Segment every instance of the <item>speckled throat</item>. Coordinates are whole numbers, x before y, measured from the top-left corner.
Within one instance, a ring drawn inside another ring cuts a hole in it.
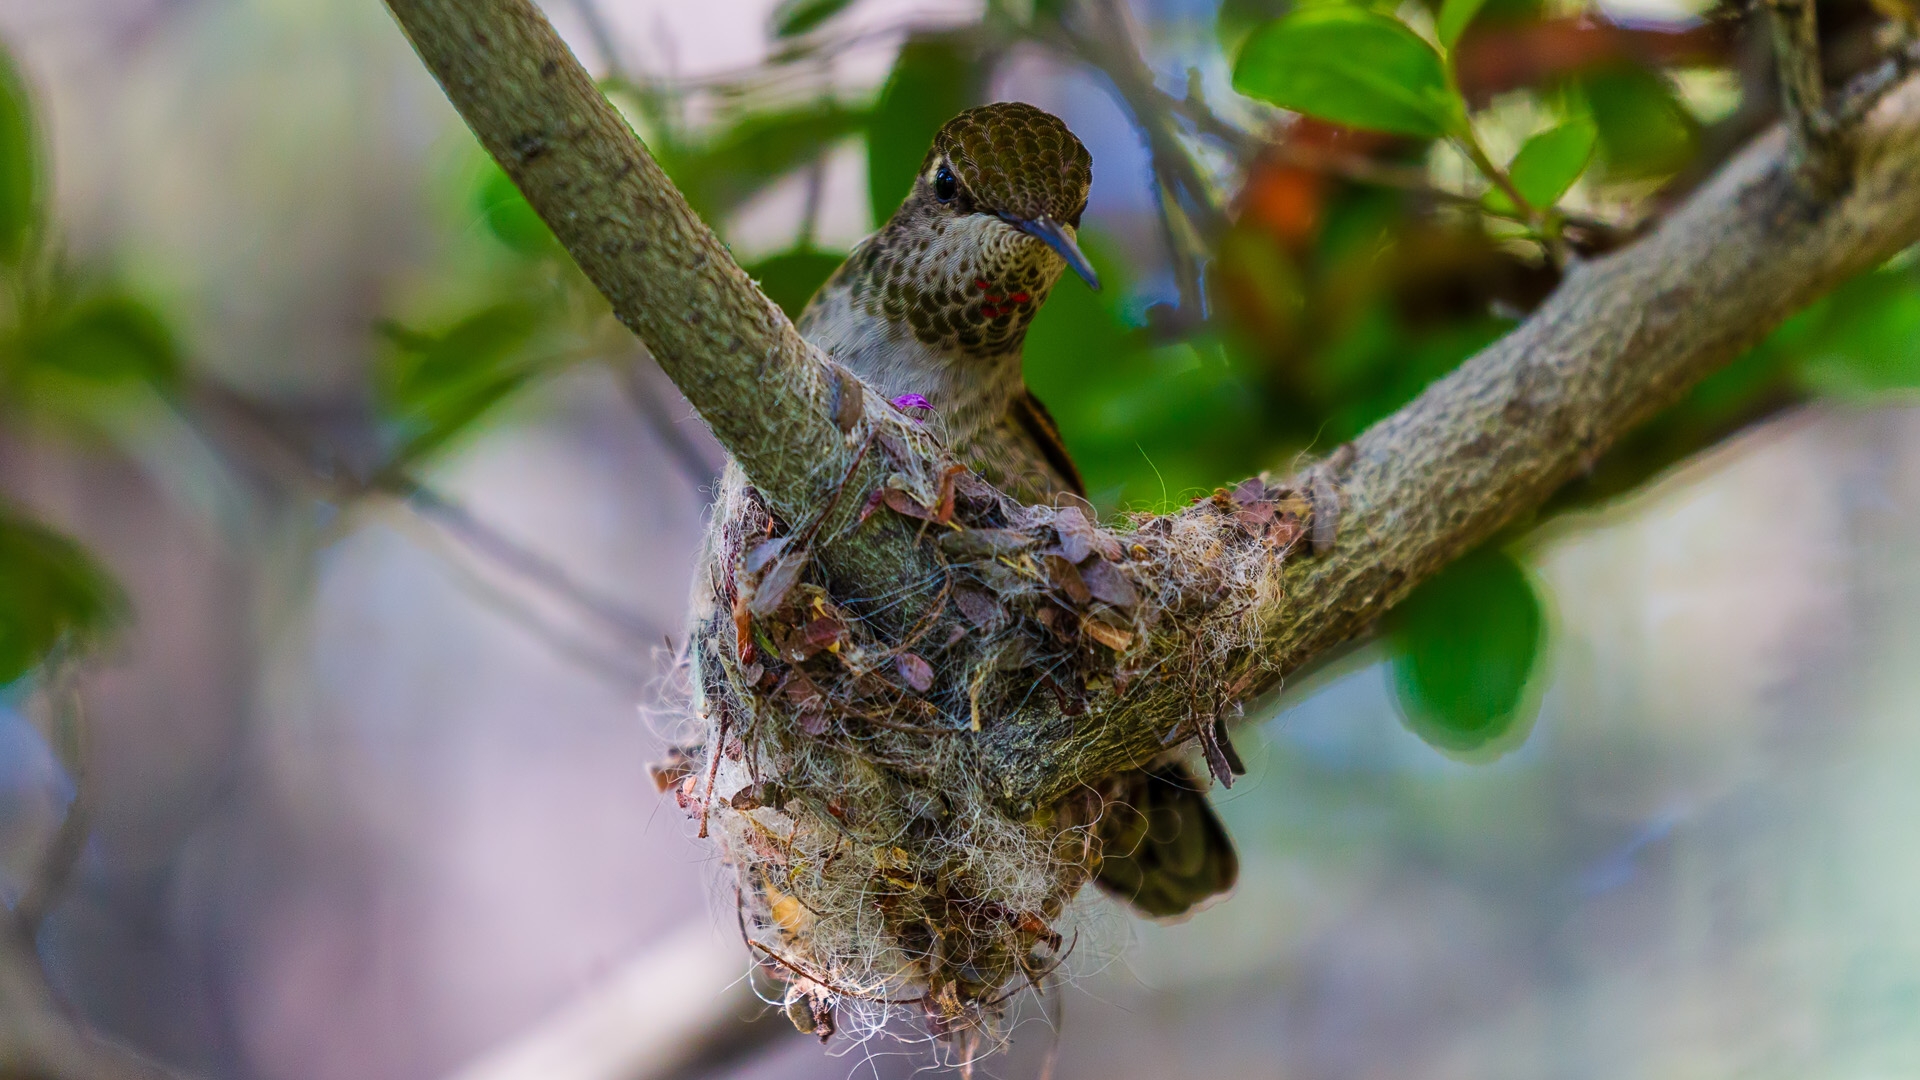
[[[1044,244],[997,219],[978,214],[961,217],[919,212],[911,200],[883,230],[861,244],[822,289],[799,319],[800,333],[890,397],[917,392],[935,404],[951,439],[961,443],[981,425],[992,422],[1023,389],[1019,357],[1028,326],[1063,271],[1063,263]]]

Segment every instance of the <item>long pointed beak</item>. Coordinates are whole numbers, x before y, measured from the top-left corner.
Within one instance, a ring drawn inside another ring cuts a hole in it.
[[[1003,220],[1018,229],[1044,242],[1061,256],[1072,270],[1076,273],[1096,292],[1101,288],[1096,272],[1077,244],[1072,227],[1064,225],[1045,215],[1029,220],[1003,214]]]

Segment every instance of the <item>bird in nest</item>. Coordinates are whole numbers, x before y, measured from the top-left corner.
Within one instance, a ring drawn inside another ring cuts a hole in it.
[[[1031,105],[1008,101],[965,110],[939,129],[911,191],[885,225],[858,246],[812,298],[797,320],[800,334],[887,398],[931,407],[955,456],[1001,490],[1028,503],[1050,503],[1066,494],[1085,499],[1084,485],[1051,417],[1024,383],[1022,353],[1027,327],[1068,269],[1097,290],[1100,283],[1075,236],[1091,185],[1091,155],[1060,119]],[[1238,871],[1235,849],[1185,760],[1173,757],[1096,783],[1105,807],[1095,827],[1099,850],[1095,881],[1104,889],[1154,918],[1180,915],[1233,885]]]

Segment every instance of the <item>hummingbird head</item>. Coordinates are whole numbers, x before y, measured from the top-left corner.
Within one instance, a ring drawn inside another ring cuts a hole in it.
[[[1016,351],[1034,314],[1064,270],[1072,269],[1097,290],[1098,278],[1077,244],[1076,229],[1087,201],[1091,177],[1091,156],[1061,120],[1029,104],[1010,102],[970,108],[952,119],[936,135],[909,196],[864,252],[867,302],[890,318],[905,320],[922,341],[983,356]]]

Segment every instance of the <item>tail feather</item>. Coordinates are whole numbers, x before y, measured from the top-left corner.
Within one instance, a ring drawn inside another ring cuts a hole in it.
[[[1238,861],[1232,843],[1185,763],[1178,761],[1118,777],[1097,829],[1102,856],[1095,880],[1103,889],[1151,917],[1182,915],[1206,899],[1230,889],[1237,879]]]

